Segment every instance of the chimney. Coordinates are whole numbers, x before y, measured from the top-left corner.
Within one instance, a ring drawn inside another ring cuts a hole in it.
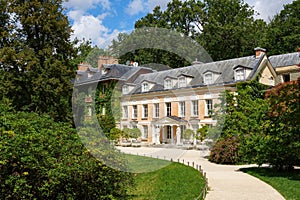
[[[258,58],[264,53],[266,53],[266,49],[259,47],[258,47],[254,49],[255,51],[255,57]]]
[[[119,64],[118,61],[119,60],[115,58],[110,56],[99,56],[98,59],[98,69],[101,69],[104,63],[105,64]]]
[[[195,61],[192,62],[192,65],[199,65],[204,63],[200,61],[199,62],[197,58],[196,57]]]
[[[78,64],[78,70],[83,71],[87,71],[87,69],[91,66],[87,63],[80,62],[82,63]]]

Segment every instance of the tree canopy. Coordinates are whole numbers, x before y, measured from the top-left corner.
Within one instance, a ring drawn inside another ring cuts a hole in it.
[[[60,121],[71,120],[70,103],[71,92],[72,86],[71,81],[74,75],[70,61],[76,55],[72,44],[70,41],[71,28],[67,18],[63,13],[62,0],[46,1],[40,1],[36,0],[30,1],[23,1],[10,0],[6,1],[1,1],[1,10],[0,61],[1,81],[0,86],[3,96],[7,97],[13,101],[13,104],[17,110],[33,111],[39,113],[46,113]]]
[[[296,51],[300,44],[300,0],[296,0],[289,4],[285,5],[283,10],[282,10],[276,15],[274,17],[269,24],[267,29],[266,36],[266,48],[269,49],[269,55],[289,53]]]

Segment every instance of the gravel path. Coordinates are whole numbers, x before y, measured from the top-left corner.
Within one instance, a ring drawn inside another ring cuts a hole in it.
[[[179,159],[190,163],[194,162],[195,164],[201,165],[202,168],[206,173],[208,180],[209,190],[205,200],[284,200],[284,198],[274,189],[269,185],[263,182],[256,178],[244,173],[238,170],[241,168],[254,166],[256,165],[244,165],[240,166],[224,165],[219,165],[209,162],[206,158],[201,157],[201,151],[191,150],[173,149],[163,148],[158,148],[142,147],[138,148],[126,147],[118,147],[122,152],[126,153],[142,155],[147,156],[158,157],[164,159],[170,160],[171,158],[175,161]]]

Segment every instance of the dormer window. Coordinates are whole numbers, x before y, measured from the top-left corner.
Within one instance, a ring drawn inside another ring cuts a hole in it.
[[[149,90],[149,84],[147,82],[143,82],[145,83],[142,83],[142,92],[148,92]]]
[[[245,78],[245,69],[244,68],[240,68],[236,70],[235,73],[235,80],[237,81],[246,79]]]
[[[129,87],[126,85],[125,84],[122,88],[122,93],[124,94],[128,94],[129,92]]]
[[[171,89],[172,87],[172,80],[171,79],[167,79],[164,81],[164,85],[165,89]]]
[[[178,80],[178,86],[179,88],[184,87],[186,87],[187,83],[186,85],[186,77],[179,77]]]
[[[213,74],[211,73],[206,73],[204,76],[204,83],[207,84],[212,84],[213,82]]]

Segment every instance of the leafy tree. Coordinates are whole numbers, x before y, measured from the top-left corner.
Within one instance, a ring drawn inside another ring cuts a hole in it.
[[[223,60],[231,58],[241,57],[251,55],[253,50],[260,43],[257,33],[263,33],[266,26],[265,22],[261,20],[254,20],[254,10],[246,3],[241,0],[205,0],[205,13],[202,33],[199,37],[199,41],[209,53],[214,60]]]
[[[140,130],[141,129],[135,128],[131,128],[133,129],[128,128],[124,128],[123,130],[124,134],[124,137],[127,138],[134,138],[136,139],[142,136],[142,134]]]
[[[9,0],[0,2],[4,7],[1,6],[1,14],[0,18],[3,32],[1,31],[0,39],[1,43],[0,54],[0,66],[3,77],[3,83],[0,84],[1,92],[3,88],[3,96],[7,97],[13,101],[13,104],[17,110],[25,110],[48,114],[57,120],[66,121],[71,119],[70,105],[71,89],[72,89],[71,80],[73,75],[70,60],[76,55],[72,44],[70,40],[71,29],[67,18],[63,13],[62,0],[46,1],[40,1],[36,0],[30,1],[23,1]]]
[[[208,125],[205,125],[203,126],[197,130],[198,137],[201,142],[205,139],[208,133],[209,127]]]
[[[193,130],[189,129],[185,129],[183,132],[183,138],[186,140],[190,140],[194,138],[195,134]]]
[[[119,138],[123,135],[123,131],[117,128],[112,128],[110,131],[109,139],[115,140]]]
[[[117,83],[113,81],[112,81],[108,83],[102,83],[98,84],[95,95],[95,107],[97,118],[98,116],[99,123],[104,133],[108,135],[109,134],[111,129],[115,127],[115,121],[118,120],[117,115],[115,115],[115,109],[118,109],[118,106],[114,105],[113,106],[114,100],[114,91]],[[105,112],[105,115],[102,114],[104,108]]]
[[[299,46],[300,42],[300,26],[299,28],[300,20],[300,0],[296,0],[289,4],[285,5],[283,10],[272,19],[268,26],[268,29],[266,35],[266,47],[269,51],[269,55],[288,53],[296,51]]]
[[[266,116],[268,106],[264,98],[264,92],[267,86],[261,85],[257,80],[237,84],[237,92],[226,91],[220,98],[221,102],[220,104],[216,105],[217,109],[216,113],[214,113],[214,118],[218,120],[216,128],[211,130],[209,134],[216,135],[220,135],[221,144],[229,142],[228,140],[234,139],[237,143],[236,145],[232,144],[236,152],[231,154],[236,162],[246,162],[257,161],[256,159],[260,151],[257,145],[260,141],[261,137],[265,130]],[[225,152],[215,152],[218,151],[225,151],[227,148],[219,148],[219,143],[217,142],[213,148],[213,150],[216,154],[225,156]],[[218,133],[213,133],[215,129]]]
[[[291,169],[294,165],[299,165],[300,161],[300,137],[299,133],[300,127],[300,78],[298,80],[287,83],[280,84],[268,92],[267,95],[268,104],[270,108],[268,115],[270,123],[268,124],[267,131],[263,135],[264,141],[262,148],[263,157],[259,160],[261,164],[262,163],[269,163],[278,169]]]
[[[262,37],[257,37],[258,32],[263,35],[267,24],[262,20],[254,20],[254,10],[247,4],[240,0],[204,0],[203,2],[194,0],[183,1],[173,0],[168,5],[166,10],[164,11],[157,7],[150,13],[136,22],[135,28],[148,27],[161,27],[177,31],[187,36],[191,36],[194,40],[198,41],[211,56],[215,60],[221,60],[251,55],[253,48],[259,45]],[[163,56],[167,57],[170,55],[165,55]]]
[[[129,128],[124,128],[123,131],[124,134],[121,136],[127,139],[131,137],[131,129]]]
[[[66,124],[55,122],[47,116],[42,116],[34,113],[14,112],[4,104],[0,102],[0,177],[1,181],[0,188],[0,198],[3,199],[100,199],[112,199],[124,197],[126,190],[131,184],[131,176],[124,172],[112,169],[93,157],[91,153],[85,149],[78,135],[73,128]],[[114,160],[118,158],[110,155],[109,157]]]
[[[142,134],[140,130],[141,129],[135,128],[134,127],[131,131],[131,137],[136,139],[142,136]]]

